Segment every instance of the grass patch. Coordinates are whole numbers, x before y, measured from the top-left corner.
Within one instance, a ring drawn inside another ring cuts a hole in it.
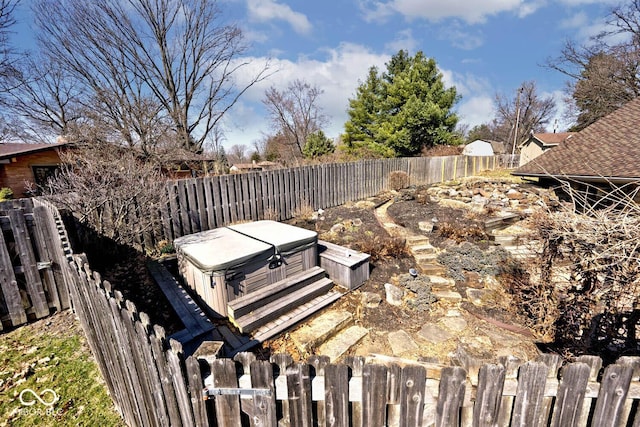
[[[80,328],[70,312],[66,311],[15,330],[0,336],[0,426],[126,426],[116,411]],[[54,401],[57,395],[57,401],[49,406],[37,401],[27,389],[33,390],[47,403]],[[34,405],[26,406],[20,400],[21,392],[24,402],[34,401]],[[48,389],[56,394],[44,391]]]

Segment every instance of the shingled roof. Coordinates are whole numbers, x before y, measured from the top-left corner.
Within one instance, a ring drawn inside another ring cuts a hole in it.
[[[640,180],[640,98],[636,98],[618,109],[562,142],[557,146],[517,169],[512,174],[522,176],[545,176],[562,177],[586,180],[598,180],[604,178],[613,181],[621,181]]]
[[[45,143],[0,143],[0,159],[7,159],[13,157],[39,152],[56,148],[63,146],[68,144],[63,142],[64,143],[57,143],[53,144]]]

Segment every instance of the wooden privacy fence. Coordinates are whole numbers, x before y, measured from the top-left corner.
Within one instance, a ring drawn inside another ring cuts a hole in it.
[[[560,356],[542,354],[538,361],[522,363],[512,358],[501,358],[497,364],[485,364],[479,367],[442,366],[424,363],[379,363],[381,359],[347,358],[344,364],[331,364],[325,356],[313,356],[304,363],[294,363],[288,354],[275,354],[268,361],[257,360],[254,354],[240,353],[232,359],[219,358],[208,348],[218,348],[215,343],[206,342],[192,355],[185,355],[178,341],[167,340],[162,327],[150,324],[148,318],[91,270],[82,257],[78,256],[72,266],[74,280],[70,289],[76,311],[115,404],[128,424],[134,426],[387,426],[600,426],[639,425],[640,359],[626,357],[602,370],[602,361],[596,356],[583,356],[560,369]]]
[[[411,185],[428,184],[470,176],[484,170],[508,167],[512,166],[514,156],[500,156],[476,157],[461,156],[402,158],[368,160],[346,163],[321,164],[285,169],[169,181],[166,188],[166,198],[159,212],[159,226],[147,232],[138,239],[141,245],[155,244],[163,240],[170,241],[181,236],[227,225],[239,221],[267,219],[282,220],[290,219],[305,208],[327,208],[373,196],[389,188],[389,174],[394,171],[405,171],[409,176]]]
[[[60,245],[59,230],[63,226],[60,218],[54,218],[53,214],[56,210],[35,199],[23,199],[14,201],[0,203],[0,225],[2,230],[0,237],[0,331],[6,326],[16,326],[26,323],[29,318],[39,319],[48,316],[52,310],[59,311],[70,307],[68,288],[68,271],[65,250],[68,246],[67,241]]]

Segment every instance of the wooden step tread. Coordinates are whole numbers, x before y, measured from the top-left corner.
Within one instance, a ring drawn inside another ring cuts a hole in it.
[[[344,294],[337,290],[332,290],[324,294],[319,296],[302,305],[291,312],[287,313],[255,330],[251,335],[252,341],[247,344],[252,345],[263,342],[272,337],[284,331],[339,299]],[[246,350],[250,347],[233,349],[234,353]]]
[[[227,306],[229,318],[233,320],[241,317],[288,294],[319,280],[325,277],[325,270],[317,266],[301,272],[269,285],[268,285],[256,291],[230,301]]]
[[[327,278],[323,278],[296,291],[286,295],[263,306],[246,315],[232,321],[242,333],[250,332],[267,323],[287,313],[295,310],[301,305],[319,296],[328,292],[333,286],[333,282]]]

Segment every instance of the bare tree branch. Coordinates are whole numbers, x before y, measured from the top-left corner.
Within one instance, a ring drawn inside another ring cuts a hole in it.
[[[206,138],[220,123],[221,119],[247,89],[265,77],[268,69],[267,63],[241,87],[236,86],[235,76],[249,64],[239,59],[246,49],[239,27],[221,23],[222,15],[215,0],[96,0],[89,2],[78,0],[36,0],[34,6],[37,25],[41,30],[40,40],[43,50],[60,61],[68,72],[84,85],[91,98],[87,106],[95,108],[124,139],[131,146],[153,147],[157,135],[150,131],[150,125],[169,122],[175,137],[183,148],[193,151],[200,151]]]

